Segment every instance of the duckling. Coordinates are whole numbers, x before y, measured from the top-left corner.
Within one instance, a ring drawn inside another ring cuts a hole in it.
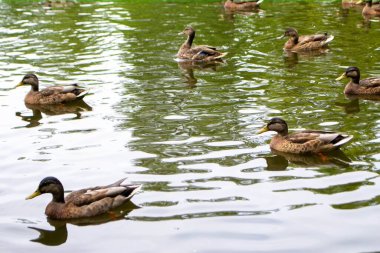
[[[317,50],[323,48],[325,48],[334,38],[335,37],[326,33],[322,34],[308,35],[299,36],[297,30],[293,28],[288,28],[282,37],[286,36],[290,37],[288,41],[285,44],[283,49],[285,50],[296,51],[300,51]]]
[[[380,95],[380,77],[373,77],[360,80],[360,73],[359,68],[355,67],[348,67],[344,73],[339,77],[336,79],[337,81],[343,79],[344,77],[351,78],[351,80],[345,87],[344,92],[345,94],[356,95]]]
[[[187,39],[186,40],[181,46],[176,56],[180,59],[184,59],[194,61],[222,61],[222,57],[226,56],[228,54],[226,53],[218,52],[216,48],[211,46],[203,45],[192,47],[192,43],[195,37],[195,30],[191,27],[186,27],[181,34],[187,35]]]
[[[21,81],[15,88],[26,85],[31,85],[31,89],[25,97],[24,102],[27,104],[55,104],[66,103],[72,101],[83,99],[83,98],[88,92],[84,89],[75,84],[64,86],[53,86],[43,89],[39,92],[39,80],[35,74],[26,74]]]
[[[372,0],[368,0],[364,2],[366,3],[362,11],[362,15],[366,17],[371,16],[380,16],[380,6],[379,4],[373,5]]]
[[[141,185],[130,185],[122,184],[125,179],[122,179],[110,185],[87,188],[72,192],[64,198],[64,189],[62,184],[56,177],[45,177],[40,183],[36,191],[25,199],[31,199],[45,193],[51,193],[53,197],[52,201],[46,206],[45,213],[49,218],[56,219],[64,219],[85,218],[92,217],[106,213],[111,210],[120,206],[130,200],[135,193],[141,188]]]
[[[332,132],[328,131],[306,130],[290,134],[288,132],[288,128],[287,124],[283,119],[279,118],[272,118],[269,123],[258,132],[259,134],[268,131],[274,131],[278,133],[272,139],[270,143],[270,147],[274,150],[287,153],[300,154],[304,154],[319,153],[328,152],[339,148],[350,141],[354,137],[343,133]]]
[[[260,1],[254,0],[237,1],[235,0],[227,0],[224,5],[225,10],[226,9],[233,10],[251,10],[257,8],[259,8],[260,4],[265,0],[258,0]]]

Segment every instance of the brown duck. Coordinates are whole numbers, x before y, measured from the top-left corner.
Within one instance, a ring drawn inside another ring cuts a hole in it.
[[[39,89],[39,81],[36,75],[32,74],[28,74],[23,77],[22,81],[14,88],[21,86],[30,85],[31,89],[27,94],[24,100],[26,104],[56,104],[65,103],[81,99],[88,93],[86,90],[80,87],[76,84],[64,86],[53,86],[40,90]]]
[[[360,73],[359,68],[355,67],[350,67],[346,69],[346,70],[341,76],[336,79],[336,80],[340,80],[346,77],[351,79],[351,80],[345,87],[344,92],[345,94],[360,95],[380,95],[380,77],[373,77],[360,80]]]
[[[251,10],[257,8],[259,8],[260,4],[265,0],[258,0],[260,1],[254,0],[247,0],[243,1],[231,0],[227,0],[224,5],[225,10],[226,9],[233,10]]]
[[[372,0],[367,0],[365,5],[362,11],[362,15],[366,17],[371,16],[380,16],[380,4],[374,4],[373,5]]]
[[[294,51],[301,51],[316,50],[324,48],[334,39],[334,36],[330,35],[326,33],[322,34],[308,35],[299,36],[297,30],[293,28],[287,28],[282,37],[288,36],[286,37],[290,37],[286,43],[285,44],[283,49],[285,50]]]
[[[56,219],[68,219],[92,217],[106,213],[111,210],[120,206],[128,201],[141,187],[141,185],[130,185],[122,184],[125,179],[122,179],[110,185],[82,189],[71,193],[64,198],[64,189],[60,181],[54,177],[45,177],[40,183],[37,190],[25,199],[31,199],[45,193],[51,193],[53,197],[52,201],[46,206],[45,213],[49,218]]]
[[[270,147],[274,150],[287,153],[300,154],[304,154],[319,153],[328,152],[339,148],[350,141],[353,137],[353,136],[341,133],[332,132],[328,131],[306,130],[289,134],[287,123],[283,119],[279,118],[272,118],[268,124],[258,132],[261,133],[268,131],[274,131],[278,133],[272,139],[270,143]]]
[[[178,59],[182,59],[194,61],[222,61],[222,57],[226,56],[228,54],[217,51],[218,50],[214,47],[205,45],[196,46],[192,47],[192,44],[195,37],[195,30],[191,27],[187,27],[179,34],[183,34],[187,36],[187,37],[186,41],[182,44],[177,54]]]

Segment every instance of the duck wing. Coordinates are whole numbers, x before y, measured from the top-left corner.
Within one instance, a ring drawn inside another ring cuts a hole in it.
[[[206,45],[199,45],[194,48],[198,47],[201,48],[205,48],[213,50],[217,50],[217,48],[212,46]]]
[[[329,131],[307,130],[299,132],[295,133],[294,133],[287,136],[287,138],[290,142],[304,144],[311,142],[319,143],[321,145],[331,144],[335,147],[339,147],[349,142],[353,137],[353,136],[342,133],[333,132]]]
[[[321,41],[328,40],[326,39],[330,36],[328,36],[327,33],[323,33],[325,34],[306,35],[300,36],[299,39],[299,43],[303,44],[306,43],[316,41]]]
[[[373,78],[368,78],[360,80],[359,84],[362,86],[367,87],[380,87],[380,77],[371,77]]]
[[[141,185],[132,185],[122,184],[126,179],[122,179],[112,184],[105,186],[101,186],[84,189],[77,191],[73,192],[66,197],[65,201],[70,202],[79,207],[82,206],[104,201],[109,201],[109,197],[115,199],[119,197],[124,201],[130,199],[141,187]]]
[[[71,84],[73,85],[59,86],[51,86],[44,89],[40,91],[41,95],[46,96],[50,96],[54,94],[58,94],[73,93],[76,95],[78,95],[84,91],[84,89],[76,84]]]
[[[218,51],[213,47],[205,46],[197,46],[191,49],[194,53],[191,59],[197,61],[206,61],[217,60],[227,55],[227,53],[223,53]]]

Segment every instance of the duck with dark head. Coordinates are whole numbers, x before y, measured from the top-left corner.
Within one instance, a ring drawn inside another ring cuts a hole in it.
[[[351,79],[349,83],[345,86],[344,92],[345,94],[354,95],[380,95],[380,77],[373,77],[360,80],[360,72],[359,68],[355,67],[348,67],[344,73],[339,77],[335,80],[340,80],[346,77]]]
[[[278,133],[271,139],[270,145],[271,149],[282,152],[288,153],[299,154],[303,154],[322,153],[331,151],[339,148],[349,142],[353,137],[353,136],[342,133],[333,132],[327,131],[309,130],[305,130],[289,134],[288,131],[288,125],[283,119],[279,118],[272,118],[266,126],[261,129],[258,133],[261,133],[269,131],[274,131]]]
[[[52,201],[46,206],[45,213],[49,218],[56,219],[64,219],[85,218],[97,216],[108,212],[122,205],[131,199],[134,194],[141,188],[141,185],[134,185],[122,184],[126,179],[122,179],[110,185],[87,188],[71,192],[65,199],[64,194],[64,189],[62,184],[56,177],[45,177],[40,183],[36,191],[25,199],[31,199],[42,194],[49,193],[53,196]]]

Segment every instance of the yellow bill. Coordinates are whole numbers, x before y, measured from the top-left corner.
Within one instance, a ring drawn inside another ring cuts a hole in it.
[[[337,81],[341,80],[346,77],[346,73],[343,73],[341,76],[335,79]]]
[[[20,86],[21,86],[25,85],[21,82],[17,84],[14,88],[16,88]]]
[[[36,197],[42,194],[41,193],[39,190],[36,190],[36,191],[27,197],[26,196],[26,200],[28,200]]]
[[[261,133],[269,131],[268,127],[266,126],[262,128],[258,131],[257,135],[258,134],[262,134]]]

